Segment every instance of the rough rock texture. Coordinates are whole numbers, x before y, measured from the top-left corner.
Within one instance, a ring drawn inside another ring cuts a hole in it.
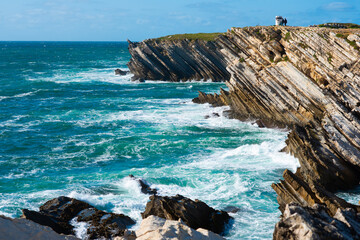
[[[186,198],[180,195],[177,195],[173,197],[151,196],[149,202],[147,203],[145,211],[142,214],[142,219],[146,218],[151,215],[153,215],[170,220],[176,220],[181,219],[185,224],[194,229],[201,228],[207,229],[213,232],[221,234],[225,229],[226,225],[231,218],[226,212],[213,209],[201,201],[197,200],[194,201],[188,198]]]
[[[162,218],[155,216],[151,215],[143,220],[139,228],[136,232],[137,240],[161,240],[170,239],[183,240],[187,239],[206,240],[224,240],[224,238],[212,232],[205,229],[200,228],[195,230],[187,226],[179,219],[178,221],[170,220],[166,220]]]
[[[48,239],[55,240],[76,240],[79,239],[73,236],[61,235],[57,233],[49,227],[41,225],[32,221],[25,219],[13,219],[2,216],[0,216],[0,239],[7,240],[15,239],[18,240],[26,239],[27,240],[50,240]]]
[[[69,234],[74,234],[73,227],[70,223],[71,220],[75,218],[79,222],[87,222],[89,226],[87,230],[88,237],[91,239],[95,239],[103,237],[108,238],[123,235],[128,226],[135,224],[135,221],[125,215],[121,214],[108,213],[97,209],[85,202],[67,197],[62,196],[51,200],[42,205],[39,212],[23,209],[23,213],[22,217],[33,221],[39,224],[50,227],[58,233]]]
[[[138,43],[129,42],[129,50],[132,56],[132,58],[128,64],[129,69],[134,75],[132,80],[164,80],[171,81],[194,80],[206,80],[210,79],[214,81],[224,81],[230,79],[230,74],[226,69],[226,65],[222,55],[215,42],[211,41],[196,40],[170,41],[165,41],[148,40]]]
[[[286,205],[281,221],[276,224],[275,230],[273,236],[273,240],[289,240],[296,239],[307,240],[314,239],[349,240],[360,239],[360,215],[352,209],[337,210],[335,215],[332,217],[328,214],[326,208],[320,205],[316,204],[312,207],[302,207],[295,204]]]
[[[246,28],[233,28],[224,35],[219,37],[212,43],[220,54],[220,58],[231,76],[226,83],[230,91],[222,90],[220,95],[200,93],[194,102],[201,103],[208,102],[215,106],[229,105],[232,111],[231,116],[241,120],[258,121],[262,126],[273,127],[288,127],[291,131],[287,139],[285,151],[297,157],[301,166],[295,175],[285,170],[284,180],[272,186],[278,194],[279,207],[283,212],[287,203],[295,202],[303,206],[313,206],[317,203],[325,204],[328,213],[332,216],[340,209],[351,208],[358,211],[359,207],[347,203],[330,192],[351,188],[359,183],[360,177],[360,30],[293,27],[248,27]],[[150,48],[156,45],[158,53],[172,45],[181,46],[186,40],[177,43],[169,42],[160,46],[149,41],[145,43]],[[136,61],[141,62],[141,49],[133,56]],[[133,66],[132,71],[147,71],[147,64],[137,69]],[[174,71],[174,75],[187,76],[182,73]],[[184,54],[192,56],[185,47]],[[165,65],[171,71],[173,65]],[[146,61],[152,61],[148,56]],[[195,58],[198,62],[202,59]]]

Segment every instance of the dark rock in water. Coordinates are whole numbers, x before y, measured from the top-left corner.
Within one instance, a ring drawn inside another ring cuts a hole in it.
[[[239,208],[235,206],[228,206],[226,207],[222,210],[228,213],[236,213],[240,211],[240,208]]]
[[[213,232],[220,234],[224,232],[226,224],[232,219],[226,212],[213,209],[201,201],[197,200],[194,201],[188,198],[186,198],[180,195],[177,195],[173,197],[151,196],[149,202],[147,203],[145,211],[141,214],[143,219],[147,218],[148,216],[153,215],[170,220],[177,220],[180,218],[185,224],[194,229],[202,228],[207,229]]]
[[[129,73],[129,71],[124,71],[120,69],[115,69],[115,75],[119,75],[123,76]]]
[[[135,180],[139,183],[141,188],[141,192],[145,194],[150,194],[152,195],[157,194],[157,190],[150,187],[150,186],[145,180],[138,178],[134,177],[133,175],[129,175],[129,177]]]
[[[335,215],[332,218],[328,213],[328,209],[324,206],[316,204],[312,207],[302,207],[296,204],[287,205],[280,221],[276,225],[273,237],[274,240],[303,239],[349,239],[360,239],[360,216],[352,209],[337,210]]]
[[[67,222],[74,218],[78,213],[84,209],[91,208],[92,206],[85,202],[75,199],[63,196],[59,197],[46,202],[44,205],[40,206],[40,213],[48,215],[62,220]]]
[[[116,236],[122,236],[127,228],[129,226],[135,224],[135,221],[125,215],[121,214],[108,213],[97,209],[85,202],[71,198],[62,196],[51,200],[40,207],[40,211],[38,212],[23,209],[23,215],[22,217],[33,221],[39,224],[50,227],[59,234],[74,234],[73,227],[69,222],[76,217],[76,221],[81,222],[86,222],[90,225],[87,230],[90,239],[107,238],[112,238]]]
[[[77,221],[80,222],[87,222],[90,226],[87,231],[87,233],[90,239],[97,239],[103,237],[107,238],[111,238],[117,236],[123,236],[125,231],[128,226],[135,224],[135,221],[129,217],[122,214],[109,213],[93,208],[88,208],[83,210],[78,214]]]
[[[60,234],[65,234],[69,235],[70,234],[74,234],[73,230],[73,226],[68,223],[68,222],[58,218],[42,213],[25,209],[22,210],[23,213],[22,218],[24,218],[32,221],[41,225],[50,227],[56,232]]]
[[[209,115],[204,115],[206,116],[203,118],[208,119],[211,117]]]
[[[215,117],[219,117],[221,116],[217,113],[212,113],[212,116]]]

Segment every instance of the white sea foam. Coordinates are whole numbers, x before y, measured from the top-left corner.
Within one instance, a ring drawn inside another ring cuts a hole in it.
[[[11,96],[0,96],[0,101],[1,101],[5,99],[14,98],[20,98],[28,96],[33,95],[40,91],[41,90],[37,90],[35,91],[29,92],[18,94]]]
[[[83,239],[87,239],[87,229],[89,226],[89,224],[85,222],[78,222],[77,220],[77,216],[70,221],[70,223],[74,228],[75,236],[78,238]]]
[[[133,75],[129,73],[123,76],[115,75],[113,68],[106,68],[100,69],[95,68],[80,72],[76,72],[70,73],[66,70],[59,70],[55,72],[53,76],[49,77],[44,77],[40,75],[35,78],[31,77],[28,77],[27,80],[34,81],[43,81],[59,83],[75,83],[98,82],[103,82],[115,84],[131,84],[130,80]],[[122,70],[128,71],[128,69],[124,68]]]

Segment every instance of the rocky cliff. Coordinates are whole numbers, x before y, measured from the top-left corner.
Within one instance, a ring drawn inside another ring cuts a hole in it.
[[[226,68],[226,63],[223,55],[217,45],[214,41],[192,40],[154,40],[150,39],[139,43],[133,43],[129,41],[129,48],[132,58],[128,64],[129,69],[134,75],[133,79],[140,80],[146,80],[144,79],[156,80],[177,81],[210,79],[214,81],[224,81],[229,79],[230,75]]]
[[[180,40],[174,41],[147,41],[136,44],[130,43],[129,49],[133,57],[128,66],[137,79],[158,79],[175,81],[192,79],[209,78],[215,81],[224,80],[230,91],[221,90],[221,95],[200,93],[194,102],[200,103],[209,102],[215,106],[230,105],[233,116],[243,120],[257,120],[261,125],[271,127],[288,127],[291,131],[287,140],[286,151],[298,158],[301,166],[295,174],[286,170],[280,183],[271,185],[277,193],[281,212],[286,209],[287,204],[295,203],[302,207],[311,207],[318,203],[324,205],[328,214],[332,217],[341,209],[351,209],[359,213],[360,207],[349,203],[335,196],[333,192],[340,189],[349,189],[360,183],[360,36],[358,30],[343,29],[339,30],[333,29],[294,27],[250,27],[246,28],[233,28],[213,41]]]

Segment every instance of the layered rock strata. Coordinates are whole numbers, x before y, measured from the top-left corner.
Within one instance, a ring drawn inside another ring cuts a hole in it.
[[[202,103],[208,102],[215,106],[227,105],[231,107],[232,116],[242,120],[257,121],[263,126],[272,127],[286,127],[291,130],[285,150],[298,158],[301,168],[294,174],[287,170],[284,174],[284,180],[273,186],[278,195],[279,207],[283,212],[287,203],[295,202],[304,207],[311,207],[317,204],[324,204],[327,213],[333,218],[338,209],[352,209],[359,212],[359,206],[352,205],[335,196],[332,192],[342,189],[348,189],[360,183],[360,176],[360,36],[358,30],[342,30],[296,27],[249,27],[247,28],[233,28],[224,35],[219,36],[212,44],[220,55],[219,60],[225,65],[230,77],[226,84],[230,90],[221,90],[221,94],[209,94],[201,93],[193,102]],[[157,58],[161,58],[161,52],[171,49],[172,45],[180,46],[188,44],[187,40],[175,42],[169,42],[160,46],[150,41],[143,43],[151,49],[157,47]],[[137,62],[152,60],[150,56],[140,60],[142,52],[139,47],[136,54],[130,51]],[[146,72],[152,63],[138,68],[134,65],[130,68],[132,72],[142,71]],[[193,53],[186,46],[182,53],[191,59]],[[175,68],[174,74],[186,78],[186,73]],[[174,63],[168,65],[163,62],[170,73]],[[201,66],[203,59],[193,58]],[[150,75],[146,77],[152,79],[158,75]],[[167,80],[177,80],[176,76]]]
[[[229,79],[230,75],[226,68],[226,63],[223,56],[215,42],[211,41],[194,40],[194,41],[187,40],[181,41],[160,41],[150,39],[139,43],[134,43],[129,41],[129,48],[132,58],[128,64],[130,70],[134,75],[133,80],[159,80],[174,81],[197,80],[206,80],[210,79],[214,81],[224,81]]]
[[[338,209],[333,217],[327,213],[327,209],[324,206],[316,204],[312,207],[302,207],[296,204],[286,205],[282,218],[279,223],[276,224],[273,236],[273,240],[306,239],[326,239],[349,240],[360,239],[360,214],[355,212],[353,209]]]

